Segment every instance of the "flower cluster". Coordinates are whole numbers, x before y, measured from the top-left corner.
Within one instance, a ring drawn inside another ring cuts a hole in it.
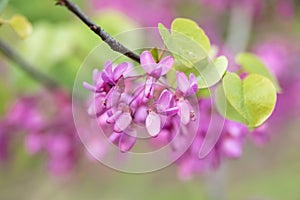
[[[172,143],[174,151],[183,147],[185,136],[191,133],[191,131],[197,131],[191,145],[176,162],[179,168],[179,174],[181,178],[186,179],[191,178],[194,173],[202,173],[218,167],[224,159],[236,159],[242,157],[243,146],[249,134],[255,143],[261,144],[268,140],[269,136],[268,125],[267,123],[250,133],[245,125],[225,119],[223,127],[216,141],[211,150],[203,159],[199,159],[199,154],[208,134],[213,115],[220,115],[212,110],[212,103],[210,98],[203,98],[195,96],[198,90],[197,78],[191,72],[188,77],[184,72],[176,71],[176,87],[168,85],[165,75],[169,72],[172,67],[174,61],[172,57],[168,56],[156,63],[150,51],[146,51],[141,54],[141,67],[144,71],[140,74],[137,74],[131,63],[124,63],[114,66],[111,61],[106,62],[102,71],[94,70],[93,77],[93,85],[84,82],[82,85],[93,93],[93,101],[89,104],[88,113],[92,116],[94,116],[104,133],[110,141],[118,146],[121,152],[129,152],[134,145],[138,137],[138,131],[140,127],[144,127],[150,138],[150,143],[158,148],[166,145]],[[197,130],[191,130],[190,122],[198,118]],[[181,137],[180,139],[174,142],[174,138],[178,133]],[[195,97],[197,106],[192,102],[191,97]],[[196,106],[200,113],[195,112]]]
[[[106,62],[102,71],[94,70],[93,76],[94,84],[91,85],[85,82],[84,86],[95,94],[89,109],[89,114],[97,117],[101,127],[108,127],[110,141],[114,143],[118,143],[119,149],[123,152],[129,151],[135,143],[137,136],[136,127],[141,126],[146,129],[150,137],[155,137],[166,130],[170,131],[170,136],[177,133],[180,126],[188,125],[191,120],[195,120],[196,117],[194,109],[189,98],[197,93],[198,87],[196,77],[192,74],[187,77],[183,72],[176,72],[177,87],[176,89],[167,85],[164,76],[171,70],[174,60],[172,57],[168,56],[164,58],[157,63],[154,59],[149,51],[146,51],[141,54],[141,66],[145,73],[133,76],[131,75],[134,70],[132,64],[128,63],[122,63],[114,67],[111,61]],[[137,80],[144,78],[143,82]]]
[[[69,96],[63,92],[59,91],[53,95],[43,94],[37,96],[23,97],[17,101],[1,124],[0,139],[1,146],[0,151],[0,158],[4,158],[7,157],[10,140],[12,136],[16,136],[17,133],[25,133],[25,147],[28,153],[32,155],[40,153],[46,154],[48,160],[47,167],[51,173],[58,175],[65,174],[69,172],[73,169],[78,158],[78,148],[79,142],[74,124],[72,118],[72,105]]]

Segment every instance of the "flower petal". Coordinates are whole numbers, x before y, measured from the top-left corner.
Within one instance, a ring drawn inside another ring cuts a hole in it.
[[[119,110],[115,112],[114,112],[112,116],[111,114],[111,116],[107,118],[106,122],[110,124],[115,123],[118,118],[122,113],[123,112]]]
[[[127,133],[124,132],[121,136],[119,142],[119,148],[121,152],[125,152],[124,153],[129,151],[134,145],[136,141],[136,135],[137,135],[135,131],[133,130],[129,131],[131,132],[127,131],[126,131]]]
[[[93,100],[88,108],[88,114],[91,116],[98,116],[102,115],[105,111],[106,110],[104,106],[104,102],[105,98],[102,93],[95,95]]]
[[[156,79],[154,77],[150,76],[149,75],[146,79],[145,88],[145,94],[146,98],[151,98],[153,96],[154,90],[154,84]]]
[[[124,112],[117,118],[116,123],[116,124],[120,130],[124,131],[131,123],[132,122],[132,118],[130,114],[131,113],[125,112]]]
[[[111,60],[107,60],[104,65],[104,67],[103,71],[107,71],[105,72],[110,76],[112,76],[112,61]]]
[[[111,84],[115,84],[113,80],[112,66],[112,62],[110,60],[106,62],[104,66],[104,69],[102,70],[101,77],[104,81],[109,83]]]
[[[188,104],[185,100],[182,100],[178,102],[179,111],[179,115],[182,123],[185,125],[187,125],[189,123],[190,119],[190,108]]]
[[[157,110],[162,111],[162,112],[168,108],[169,108],[171,100],[172,100],[173,96],[173,95],[169,90],[165,89],[160,95],[160,96],[157,102]]]
[[[96,84],[99,77],[100,77],[100,73],[98,69],[94,69],[93,72],[93,80],[94,84]]]
[[[119,133],[113,132],[108,139],[110,140],[108,141],[112,141],[110,142],[114,143],[120,138],[121,134]]]
[[[117,133],[122,133],[124,131],[122,130],[115,124],[114,123],[113,131]]]
[[[159,78],[162,74],[162,67],[161,69],[160,67],[155,69],[151,72],[151,76],[156,77],[154,78]]]
[[[190,87],[190,85],[189,81],[186,76],[183,72],[177,72],[176,74],[176,78],[178,86],[178,89],[184,94],[186,94]]]
[[[83,82],[83,87],[92,92],[96,92],[96,90],[95,86],[92,85],[86,82]]]
[[[145,106],[139,106],[135,112],[134,115],[134,121],[138,123],[142,123],[144,124],[146,119],[147,113],[147,107]]]
[[[165,110],[165,114],[168,116],[172,116],[178,113],[179,109],[178,107],[172,107],[174,108],[170,108]]]
[[[171,127],[171,132],[176,135],[177,134],[178,134],[180,130],[180,125],[181,127],[180,122],[180,117],[177,115],[176,115],[171,118],[171,122],[172,126],[171,125],[172,129]]]
[[[127,62],[124,62],[120,64],[116,66],[116,67],[113,72],[113,78],[115,82],[120,79],[120,77],[124,74],[127,69],[129,65]]]
[[[115,87],[111,89],[108,93],[106,97],[106,106],[107,108],[111,108],[118,104],[119,100],[120,100],[121,94],[119,90]]]
[[[112,76],[110,76],[104,71],[102,71],[101,76],[101,77],[103,80],[104,81],[112,85],[116,84],[115,83],[112,78]]]
[[[156,68],[157,64],[153,58],[153,57],[149,51],[145,51],[141,54],[140,59],[141,65],[144,70],[148,73],[151,74],[152,71]]]
[[[134,76],[142,75],[145,73],[141,72],[137,72],[137,71],[134,66],[133,63],[129,62],[127,62],[128,65],[126,70],[123,75],[124,78],[126,78]]]
[[[146,119],[146,128],[149,134],[154,137],[160,132],[161,128],[161,121],[160,117],[157,113],[150,111]]]
[[[166,56],[168,57],[163,58],[158,64],[161,69],[162,67],[162,71],[161,75],[163,75],[167,74],[172,67],[174,62],[174,59],[170,56]]]
[[[198,90],[198,84],[196,76],[192,73],[191,73],[189,77],[191,79],[189,80],[190,86],[191,90],[192,89],[194,95]]]

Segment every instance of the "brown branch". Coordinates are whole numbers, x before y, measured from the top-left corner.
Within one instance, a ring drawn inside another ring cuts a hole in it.
[[[55,89],[59,87],[57,83],[47,76],[39,71],[33,66],[29,63],[17,53],[14,49],[4,42],[5,41],[0,40],[0,52],[4,55],[9,59],[15,63],[16,63],[18,67],[24,71],[33,78],[37,81],[42,84],[47,88],[51,90]]]
[[[96,34],[106,43],[111,47],[111,49],[124,55],[133,60],[137,62],[140,62],[140,56],[134,52],[130,50],[119,42],[106,32],[99,26],[92,21],[75,3],[70,0],[58,0],[56,4],[60,5],[65,7],[74,14],[85,24]]]

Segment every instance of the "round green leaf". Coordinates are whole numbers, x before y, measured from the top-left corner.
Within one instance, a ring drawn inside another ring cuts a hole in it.
[[[237,74],[228,72],[225,76],[223,80],[223,87],[225,96],[228,101],[237,112],[246,119],[248,119],[247,108],[246,110],[244,99],[243,83],[239,76]]]
[[[182,33],[176,32],[171,34],[167,28],[164,25],[160,24],[158,26],[160,34],[164,42],[168,49],[173,55],[175,59],[176,60],[180,62],[185,68],[193,68],[195,64],[199,62],[208,57],[208,54],[200,44],[188,36]]]
[[[223,79],[223,86],[224,94],[228,103],[226,106],[230,108],[232,107],[236,112],[234,118],[239,115],[243,120],[233,119],[236,121],[244,121],[248,127],[257,127],[264,123],[268,119],[272,113],[275,107],[276,101],[276,90],[272,82],[267,78],[261,75],[257,74],[251,74],[242,81],[239,76],[233,73],[228,72]],[[232,116],[228,116],[227,112],[224,114],[229,118],[233,118]],[[218,95],[221,96],[221,94]]]
[[[238,122],[245,124],[248,124],[247,119],[246,119],[241,115],[239,114],[235,108],[233,108],[226,98],[222,84],[219,84],[215,92],[215,102],[217,109],[221,115],[230,120]]]
[[[161,36],[165,44],[173,55],[175,59],[175,65],[176,69],[184,72],[187,74],[193,73],[197,76],[199,88],[207,88],[212,86],[220,81],[226,70],[228,65],[228,61],[225,56],[221,56],[212,61],[208,57],[207,53],[198,41],[200,37],[193,36],[192,33],[187,33],[183,31],[186,29],[181,29],[179,25],[186,22],[190,24],[182,27],[194,27],[190,29],[192,30],[199,29],[204,33],[198,26],[195,22],[185,19],[175,19],[172,25],[172,35],[169,31],[164,25],[160,24],[158,26]],[[177,30],[185,33],[176,32]],[[175,27],[176,31],[174,29]]]
[[[192,39],[196,42],[208,53],[210,52],[210,41],[206,34],[205,34],[204,30],[199,27],[197,23],[192,20],[184,18],[176,18],[172,23],[171,27],[172,33],[173,34],[180,33],[185,35]]]
[[[281,89],[275,76],[273,76],[260,58],[253,54],[249,53],[241,53],[236,56],[236,61],[246,72],[250,73],[254,73],[259,74],[266,77],[266,78],[270,79],[276,88],[278,92],[281,92]]]
[[[244,81],[243,87],[244,95],[244,99],[245,103],[249,116],[249,127],[256,127],[262,124],[269,118],[273,111],[275,107],[277,97],[275,88],[271,81],[263,76],[256,74],[250,74]]]

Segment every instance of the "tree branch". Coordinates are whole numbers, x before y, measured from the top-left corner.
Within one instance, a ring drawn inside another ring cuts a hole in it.
[[[58,84],[47,76],[39,71],[33,66],[25,60],[15,51],[7,44],[4,41],[0,40],[0,50],[2,53],[4,55],[9,59],[14,62],[24,71],[33,78],[40,83],[41,83],[47,88],[51,90],[58,88]]]
[[[133,60],[137,62],[140,62],[140,56],[134,52],[130,50],[119,42],[106,32],[99,26],[92,21],[77,5],[70,0],[58,0],[56,4],[59,5],[64,6],[70,11],[78,17],[84,23],[96,34],[106,43],[111,47],[111,49],[124,55]]]

